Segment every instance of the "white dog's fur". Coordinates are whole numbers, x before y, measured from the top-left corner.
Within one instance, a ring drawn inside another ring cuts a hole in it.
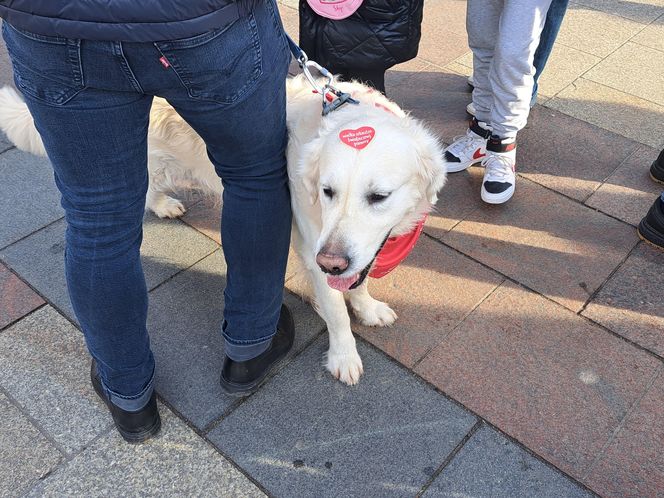
[[[292,243],[307,270],[314,290],[314,305],[328,326],[329,338],[326,366],[333,376],[348,384],[356,384],[363,371],[362,361],[357,352],[343,293],[327,284],[335,279],[322,272],[315,257],[324,246],[349,258],[349,268],[338,278],[355,277],[371,263],[384,238],[409,232],[436,201],[438,190],[444,185],[445,175],[441,148],[436,138],[423,126],[378,92],[357,82],[335,83],[338,88],[351,94],[360,104],[347,104],[325,117],[321,117],[321,96],[315,94],[302,75],[287,80],[289,141],[287,156],[294,221]],[[152,107],[148,139],[150,183],[145,207],[160,217],[178,217],[186,211],[180,201],[168,195],[174,188],[195,187],[220,198],[221,184],[207,156],[204,142],[163,99],[156,98]],[[0,88],[0,127],[18,148],[39,155],[45,155],[43,144],[24,102],[12,88]],[[353,311],[362,324],[373,326],[391,325],[397,316],[388,305],[370,297],[365,279],[362,284],[347,293]],[[364,149],[358,150],[342,142],[339,137],[340,131],[370,126],[376,134]],[[371,194],[386,196],[378,201],[370,202]]]

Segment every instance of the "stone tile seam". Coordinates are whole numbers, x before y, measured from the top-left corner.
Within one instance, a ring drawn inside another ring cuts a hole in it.
[[[439,346],[449,338],[467,319],[471,315],[491,296],[504,285],[506,279],[504,279],[490,290],[467,312],[459,320],[448,332],[444,334],[438,342],[429,348],[422,354],[420,358],[416,360],[410,369],[414,371],[421,362]],[[428,234],[424,234],[431,238]]]
[[[638,24],[649,25],[658,19],[664,13],[664,9],[661,9],[662,13],[658,14],[652,19],[646,23],[633,19],[617,13],[609,12],[604,11],[584,4],[578,1],[572,1],[568,4],[571,6],[575,6],[581,9],[586,10],[597,12],[608,15],[613,17],[617,17]]]
[[[89,442],[84,445],[77,451],[72,453],[59,462],[59,463],[43,476],[38,479],[38,481],[21,496],[24,497],[28,496],[34,490],[53,476],[57,476],[62,471],[66,468],[69,463],[85,451],[95,445],[99,440],[115,430],[114,424],[110,423],[93,438]]]
[[[49,305],[49,302],[45,302],[40,305],[34,309],[25,314],[10,322],[5,326],[0,329],[0,334],[17,324],[17,323],[30,316],[34,313]]]
[[[635,147],[631,151],[619,164],[616,168],[612,171],[592,189],[592,191],[580,202],[585,205],[592,208],[593,207],[586,203],[590,200],[590,199],[601,187],[605,185],[612,176],[616,174],[616,172],[630,160],[645,148],[644,145],[631,139],[628,139],[634,142]],[[605,214],[609,214],[602,211],[599,211]],[[633,225],[627,223],[631,226],[635,226]],[[614,217],[612,218],[620,220]]]
[[[207,436],[207,435],[185,417],[171,404],[157,392],[157,397],[161,403],[167,407],[174,415],[201,439],[212,448],[212,450],[218,454],[223,458],[234,468],[244,476],[262,492],[267,496],[271,498],[274,497],[261,483],[242,467],[233,459],[214,444]],[[237,406],[242,405],[241,399]]]
[[[176,277],[189,270],[194,266],[216,253],[216,252],[221,251],[221,247],[217,246],[215,249],[196,260],[188,266],[181,268],[175,273],[171,275],[161,282],[148,289],[148,294],[156,290],[172,280]]]
[[[523,449],[527,453],[552,469],[594,495],[599,496],[593,490],[573,476],[568,474],[515,438],[504,431],[499,427],[489,421],[448,394],[444,391],[421,376],[416,372],[404,365],[381,349],[369,342],[360,335],[355,338],[365,345],[375,350],[389,361],[401,368],[411,375],[419,382],[432,389],[437,393],[452,403],[460,408],[500,434],[512,443]]]
[[[657,111],[664,114],[664,106],[661,102],[657,102],[653,100],[627,92],[623,89],[620,89],[604,82],[601,82],[590,77],[585,77],[585,72],[584,75],[579,76],[574,82],[581,80],[588,81],[600,86],[602,86],[623,94],[648,103],[653,105],[657,107]],[[635,140],[632,137],[631,140]],[[616,133],[615,131],[612,133]]]
[[[517,285],[533,293],[568,312],[576,315],[580,318],[606,332],[620,340],[625,342],[664,363],[664,357],[625,337],[586,316],[581,314],[592,299],[591,297],[578,312],[573,311],[549,297],[509,276],[504,274],[498,270],[493,268],[453,247],[448,245],[444,241],[425,233],[426,235],[446,247],[478,264],[485,268],[493,271],[504,279],[500,286],[504,285],[507,281]],[[643,242],[639,240],[628,254],[628,256]],[[618,268],[626,261],[627,257],[611,272],[611,277]],[[602,286],[607,282],[605,281]]]
[[[415,498],[420,498],[429,488],[445,469],[456,457],[461,450],[466,444],[484,424],[482,419],[477,419],[475,423],[464,437],[443,461],[442,463],[431,476],[416,495]]]
[[[47,441],[51,445],[60,453],[61,457],[59,464],[64,460],[68,460],[70,453],[61,446],[50,434],[25,408],[1,383],[0,386],[0,391],[9,401]]]
[[[63,216],[51,221],[35,230],[4,246],[0,247],[0,262],[2,262],[6,265],[9,266],[5,259],[2,257],[2,253],[13,246],[38,233],[42,231],[63,220],[64,220],[64,216]]]
[[[303,346],[302,349],[282,363],[279,366],[275,371],[271,372],[262,384],[264,385],[271,381],[275,376],[286,368],[313,345],[320,337],[324,335],[327,330],[326,326],[324,324],[320,330],[313,335]],[[200,432],[207,435],[219,426],[225,419],[246,402],[260,391],[260,389],[250,395],[239,399],[234,402],[219,416],[207,424]],[[295,293],[288,291],[291,295],[298,296]]]
[[[597,464],[605,454],[608,449],[613,442],[622,431],[629,416],[635,412],[641,402],[650,391],[657,380],[664,370],[664,366],[660,366],[653,375],[649,382],[646,386],[640,397],[635,400],[627,410],[624,416],[620,422],[601,449],[600,449],[595,457],[588,466],[588,468],[582,475],[582,479],[585,480],[589,477]]]

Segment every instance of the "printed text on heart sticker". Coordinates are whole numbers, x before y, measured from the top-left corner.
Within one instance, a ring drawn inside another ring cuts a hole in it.
[[[357,129],[348,129],[342,130],[339,134],[340,140],[347,145],[359,150],[364,149],[371,141],[375,137],[375,132],[374,128],[368,126],[364,126]]]

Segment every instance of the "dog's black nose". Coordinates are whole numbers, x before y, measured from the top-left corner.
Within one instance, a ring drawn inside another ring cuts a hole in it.
[[[327,253],[322,251],[316,255],[316,261],[323,272],[333,275],[338,275],[344,272],[349,267],[350,260],[347,256],[343,255]]]

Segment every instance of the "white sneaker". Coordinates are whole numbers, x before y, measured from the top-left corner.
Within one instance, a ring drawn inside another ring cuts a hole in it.
[[[474,117],[476,114],[476,110],[474,105],[472,102],[468,104],[466,108],[468,114],[469,114]]]
[[[515,147],[509,147],[511,144],[501,146],[507,151],[497,152],[490,150],[486,150],[486,158],[481,162],[485,169],[481,192],[481,197],[484,202],[492,204],[501,204],[509,200],[513,195],[515,191],[515,168],[516,152]]]
[[[469,128],[464,135],[455,138],[453,142],[444,151],[444,160],[448,173],[452,173],[462,171],[474,164],[482,161],[486,154],[486,146],[487,140],[491,134],[491,130],[486,128],[487,124],[478,122],[473,118]]]

